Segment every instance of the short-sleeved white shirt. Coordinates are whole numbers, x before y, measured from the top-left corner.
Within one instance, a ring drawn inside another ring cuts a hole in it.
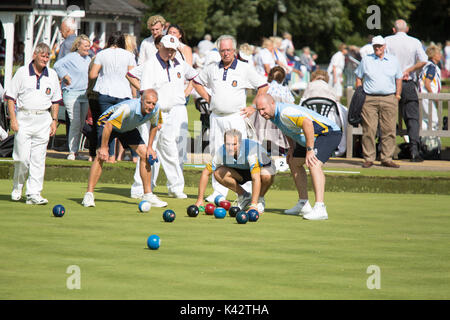
[[[269,68],[272,69],[276,64],[274,57],[271,51],[270,51],[266,48],[264,48],[259,51],[258,57],[259,61],[257,61],[257,68],[259,73],[263,75],[264,74],[265,76],[266,72],[264,66],[265,64],[269,65]]]
[[[409,36],[403,32],[397,32],[395,35],[389,36],[385,38],[386,44],[386,53],[388,53],[396,56],[399,61],[402,72],[414,65],[418,62],[427,62],[428,58],[422,46],[421,42],[417,39],[413,37]],[[409,79],[416,80],[416,73],[409,74]]]
[[[154,43],[154,39],[151,35],[150,37],[144,39],[141,43],[139,53],[138,63],[139,65],[143,64],[152,56],[158,51]]]
[[[332,75],[333,73],[333,66],[336,67],[336,75],[339,76],[343,73],[343,70],[345,66],[345,58],[344,54],[341,51],[337,51],[332,57],[329,65],[327,70],[328,74]]]
[[[9,99],[15,100],[18,109],[35,110],[45,110],[50,108],[52,104],[61,103],[62,99],[61,89],[57,73],[53,69],[45,67],[39,77],[35,73],[32,62],[30,64],[19,68],[16,72],[9,86],[6,91],[6,98]]]
[[[162,111],[167,112],[175,106],[181,105],[185,105],[186,101],[184,93],[185,86],[183,81],[187,80],[189,81],[197,77],[198,73],[195,69],[185,62],[177,59],[170,60],[168,64],[162,60],[158,52],[146,61],[143,67],[140,87],[141,91],[152,89],[156,90],[158,94],[158,103],[160,106]]]
[[[194,81],[211,89],[211,100],[210,102],[211,110],[217,114],[231,114],[237,112],[246,107],[246,89],[257,89],[268,84],[264,77],[257,73],[255,69],[247,63],[235,59],[229,68],[225,69],[222,61],[219,63],[211,64],[204,68],[197,78]]]
[[[100,72],[93,90],[101,94],[123,99],[124,98],[132,98],[132,93],[130,85],[126,78],[129,66],[136,66],[135,56],[130,52],[121,48],[108,48],[97,53],[94,64],[102,66]]]

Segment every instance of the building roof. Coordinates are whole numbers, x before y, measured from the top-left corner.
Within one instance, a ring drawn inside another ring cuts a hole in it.
[[[139,0],[91,0],[87,14],[115,15],[124,16],[131,16],[138,17],[143,15],[143,10],[149,8]]]

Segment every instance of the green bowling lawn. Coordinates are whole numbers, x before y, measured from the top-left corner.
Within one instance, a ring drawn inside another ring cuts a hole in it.
[[[296,192],[273,190],[267,196],[267,209],[258,222],[239,225],[234,218],[217,219],[202,214],[195,218],[188,217],[185,208],[194,202],[196,189],[186,188],[190,199],[181,200],[162,197],[178,215],[173,223],[162,222],[162,208],[154,208],[144,215],[138,211],[138,201],[128,197],[130,186],[117,184],[99,184],[96,190],[96,208],[84,208],[80,204],[86,183],[45,182],[45,195],[51,202],[45,206],[31,206],[9,200],[11,180],[0,180],[0,299],[9,299],[223,299],[450,299],[450,253],[448,249],[450,224],[449,196],[388,194],[326,193],[326,202],[330,219],[326,221],[306,221],[296,216],[285,216],[281,212],[296,203]],[[161,237],[161,248],[155,251],[147,249],[146,240],[152,233]],[[63,203],[67,211],[63,218],[51,217],[52,206]]]

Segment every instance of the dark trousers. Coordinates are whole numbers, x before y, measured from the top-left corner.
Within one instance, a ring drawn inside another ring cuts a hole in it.
[[[96,156],[97,144],[97,122],[102,112],[101,113],[100,107],[98,101],[98,96],[96,97],[89,98],[89,107],[91,111],[93,123],[93,125],[90,132],[88,132],[89,148],[89,154],[92,158]]]
[[[418,97],[415,83],[410,80],[408,81],[403,81],[402,86],[401,98],[399,102],[399,107],[406,125],[407,131],[410,141],[410,148],[411,154],[418,154],[419,148],[420,139],[419,134],[420,127],[419,120],[419,104]]]
[[[110,107],[128,99],[129,98],[121,99],[123,98],[118,98],[107,95],[99,94],[98,101],[99,107],[101,114],[107,110]],[[114,140],[109,143],[109,156],[113,156],[115,153],[115,140]]]

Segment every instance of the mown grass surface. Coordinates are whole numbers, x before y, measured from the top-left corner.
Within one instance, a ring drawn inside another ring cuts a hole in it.
[[[196,188],[185,188],[190,198],[185,200],[168,199],[160,195],[178,215],[173,223],[163,223],[161,207],[144,214],[138,212],[137,201],[128,197],[130,185],[110,184],[99,184],[96,190],[96,208],[84,208],[80,204],[86,183],[67,183],[46,181],[44,194],[51,202],[46,206],[31,206],[9,200],[11,181],[3,179],[0,183],[0,299],[214,299],[276,299],[450,299],[450,254],[448,250],[450,222],[448,205],[450,196],[387,194],[326,193],[326,202],[330,219],[326,221],[307,221],[295,216],[286,216],[280,213],[297,201],[296,191],[271,190],[267,196],[267,211],[258,222],[239,225],[230,216],[222,220],[201,214],[196,218],[188,218],[184,209],[195,201]],[[71,275],[65,272],[70,265],[79,265],[81,272],[81,290],[68,290],[65,283]],[[367,288],[367,268],[373,264],[380,268],[381,289],[372,291]],[[146,248],[146,239],[151,233],[161,236],[161,248],[155,252]],[[51,208],[57,204],[63,204],[68,211],[63,218],[51,217]]]

